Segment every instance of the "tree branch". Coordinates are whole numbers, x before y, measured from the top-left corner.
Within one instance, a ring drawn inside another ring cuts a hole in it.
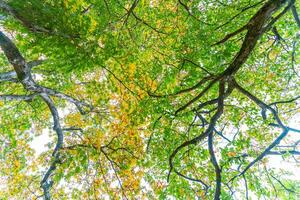
[[[244,174],[255,164],[259,161],[263,159],[275,146],[279,144],[282,139],[288,134],[289,130],[286,126],[284,126],[279,117],[276,111],[271,107],[263,102],[246,90],[239,85],[237,83],[234,79],[233,82],[236,88],[243,94],[253,101],[259,106],[263,109],[267,109],[270,110],[278,124],[278,125],[282,130],[281,134],[268,146],[266,147],[264,151],[245,167],[245,169],[240,173],[232,178],[229,182],[233,181],[236,178],[243,175]]]
[[[207,76],[209,77],[205,77],[198,82],[198,83],[193,86],[189,88],[183,89],[171,94],[160,95],[158,94],[154,94],[149,91],[148,90],[148,95],[152,97],[160,98],[176,96],[177,95],[189,92],[194,90],[202,86],[205,82],[214,78],[213,76]]]
[[[199,94],[184,105],[175,111],[175,115],[176,115],[180,112],[184,110],[195,102],[199,99],[214,85],[220,78],[221,77],[217,77],[213,79],[208,85],[208,86],[203,89]]]
[[[8,71],[10,72],[5,72],[0,74],[0,82],[4,82],[8,81],[12,82],[16,82],[18,81],[17,78],[17,73],[14,71]],[[33,60],[35,61],[31,61],[27,63],[27,66],[31,69],[36,66],[40,65],[45,61],[43,60]]]
[[[48,95],[49,94],[42,93],[40,95],[48,107],[51,112],[53,119],[53,130],[56,132],[57,136],[57,142],[53,152],[52,155],[54,158],[48,170],[44,176],[40,184],[44,192],[44,194],[45,200],[50,200],[51,198],[50,193],[50,189],[53,183],[53,182],[49,180],[51,175],[52,175],[54,170],[56,169],[56,165],[60,163],[60,155],[59,151],[62,147],[63,143],[63,134],[59,120],[59,115],[57,110],[52,100]]]
[[[300,21],[299,16],[297,12],[297,10],[294,4],[291,8],[294,18],[299,28],[300,28]]]
[[[49,88],[37,85],[36,86],[33,90],[34,91],[40,93],[45,93],[51,96],[54,96],[67,101],[74,104],[80,112],[82,114],[86,114],[86,110],[85,112],[84,109],[85,107],[89,109],[89,111],[91,111],[93,110],[93,106],[89,104],[82,101],[80,101],[68,95],[57,91]]]
[[[183,58],[183,62],[188,62],[196,66],[205,72],[212,77],[215,76],[214,74],[210,72],[205,68],[191,60],[187,58]]]
[[[9,72],[5,72],[0,74],[0,82],[16,82],[18,81],[16,77],[16,73],[15,71],[11,71]]]
[[[284,10],[277,15],[277,16],[272,19],[270,23],[268,23],[264,29],[264,32],[270,30],[275,23],[285,14],[289,11],[294,4],[295,2],[295,0],[290,0],[288,5],[284,8]]]
[[[199,19],[195,16],[193,15],[189,7],[180,0],[178,0],[179,4],[185,9],[183,10],[186,10],[189,16],[190,16],[199,22],[200,22],[206,25],[212,25],[212,24],[205,22]]]
[[[291,131],[295,132],[300,133],[300,130],[299,129],[291,128],[293,127],[284,126]],[[268,125],[280,128],[280,125],[273,123],[271,123]]]
[[[265,1],[266,0],[261,0],[263,1],[260,1],[252,5],[245,7],[238,13],[232,17],[225,23],[217,27],[215,30],[217,30],[228,24],[232,21],[237,17],[243,13],[244,12],[248,10],[257,6]]]
[[[286,187],[280,180],[271,174],[269,175],[274,179],[287,191],[293,193],[295,193],[295,191],[291,189]]]
[[[203,133],[196,137],[183,143],[175,149],[172,153],[169,158],[169,164],[170,168],[169,173],[167,179],[169,182],[169,178],[171,173],[174,168],[173,161],[176,155],[179,151],[185,147],[190,145],[194,145],[198,143],[198,142],[202,140],[206,137],[212,132],[213,132],[215,125],[217,121],[220,117],[223,111],[223,107],[221,102],[223,102],[224,98],[224,94],[223,92],[219,94],[219,99],[220,105],[219,103],[218,109],[214,115],[211,119],[208,128]],[[221,89],[220,91],[222,91]]]
[[[286,0],[270,0],[264,4],[259,10],[249,21],[244,27],[248,28],[247,29],[247,32],[240,50],[236,55],[234,59],[229,66],[223,73],[223,75],[234,75],[247,60],[251,53],[255,47],[258,41],[266,29],[265,28],[266,23],[271,19],[273,13],[277,11],[280,7],[286,3]],[[234,32],[235,33],[238,31]]]
[[[237,30],[231,33],[226,35],[223,39],[213,44],[212,46],[218,45],[224,43],[231,38],[237,35],[245,30],[249,29],[248,28],[248,24],[245,25]]]
[[[287,153],[288,154],[296,155],[300,155],[300,152],[295,150],[287,150],[285,151],[270,151],[266,154],[269,155],[282,155]]]
[[[300,99],[300,95],[298,96],[297,96],[293,98],[288,100],[284,100],[275,102],[269,104],[269,106],[280,104],[291,103],[299,99]]]
[[[27,28],[31,31],[35,33],[43,33],[53,35],[55,35],[67,38],[79,38],[79,36],[77,35],[69,35],[62,33],[57,32],[46,28],[35,25],[31,22],[22,16],[13,8],[4,1],[2,0],[0,0],[0,9],[2,10],[13,17],[20,22],[23,26]]]
[[[125,19],[123,24],[127,24],[128,19],[134,10],[135,8],[138,4],[139,0],[134,0],[133,4],[131,6],[127,12],[127,15]]]
[[[62,93],[56,91],[49,88],[43,87],[36,84],[32,77],[31,72],[31,68],[41,63],[34,61],[36,62],[27,63],[15,45],[4,33],[0,31],[0,45],[9,62],[11,63],[13,67],[18,79],[22,84],[25,89],[30,92],[34,92],[34,95],[40,95],[45,103],[46,103],[52,115],[54,124],[53,128],[57,135],[57,142],[54,150],[52,154],[53,160],[49,168],[45,174],[40,184],[44,192],[45,200],[50,200],[50,189],[53,183],[51,180],[49,180],[52,175],[54,170],[56,169],[56,165],[60,163],[60,156],[59,151],[62,147],[63,143],[63,132],[60,125],[58,112],[50,96],[54,96],[68,101],[75,104],[80,112],[84,113],[82,107],[85,106],[91,109],[93,108],[91,106],[83,102],[77,100],[72,97]],[[8,99],[9,97],[15,99],[31,99],[27,96],[15,96],[4,96],[2,97]],[[13,74],[12,72],[7,75]]]
[[[214,196],[214,200],[218,200],[220,199],[221,191],[221,169],[218,164],[218,162],[215,155],[213,147],[213,131],[211,130],[208,134],[208,145],[211,161],[215,169],[216,183],[216,187]],[[215,112],[219,115],[217,117],[219,118],[223,112],[224,106],[224,92],[225,88],[224,83],[222,80],[220,83],[219,89],[218,108],[217,112]]]
[[[0,100],[9,101],[17,100],[20,101],[30,101],[37,96],[36,92],[35,94],[27,95],[0,95]]]

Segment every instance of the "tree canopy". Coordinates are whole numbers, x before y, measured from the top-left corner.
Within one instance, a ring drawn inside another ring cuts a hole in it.
[[[282,157],[295,167],[299,167],[300,130],[290,124],[299,117],[300,89],[300,51],[298,46],[300,37],[299,1],[291,0],[123,0],[0,0],[0,46],[2,50],[0,57],[0,185],[0,199],[7,199],[227,199],[297,199],[300,195],[300,179],[291,179],[284,168],[278,170],[270,161],[270,157]],[[32,143],[47,134],[47,151],[38,154]]]

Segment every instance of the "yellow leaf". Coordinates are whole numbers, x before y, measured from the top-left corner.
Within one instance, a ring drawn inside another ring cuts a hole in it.
[[[132,62],[129,66],[129,75],[134,75],[136,69],[136,65],[133,63]]]
[[[88,31],[90,32],[90,33],[95,31],[98,24],[96,20],[93,18],[91,18],[91,23]]]
[[[236,152],[229,152],[226,154],[230,157],[235,157],[236,156]]]
[[[18,168],[20,167],[20,162],[17,160],[15,160],[14,163],[15,167]]]

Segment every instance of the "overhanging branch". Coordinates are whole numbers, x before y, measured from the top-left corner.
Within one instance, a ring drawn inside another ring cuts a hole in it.
[[[9,62],[11,63],[14,69],[15,73],[11,72],[6,73],[1,77],[10,78],[15,75],[18,80],[28,92],[35,92],[31,95],[2,95],[0,98],[8,100],[31,100],[34,96],[38,95],[42,97],[43,101],[47,104],[53,118],[53,129],[57,135],[57,142],[52,154],[53,160],[49,168],[45,174],[40,184],[44,192],[44,196],[45,200],[51,200],[50,189],[53,183],[50,179],[53,173],[56,168],[57,164],[60,164],[60,156],[59,152],[62,147],[63,143],[63,131],[60,124],[59,119],[59,115],[56,107],[50,96],[54,96],[72,103],[75,104],[79,111],[83,114],[85,113],[82,107],[88,107],[91,111],[92,106],[84,102],[82,102],[70,96],[54,90],[49,88],[44,87],[36,84],[32,77],[31,72],[31,68],[41,63],[40,61],[36,61],[27,63],[15,45],[4,33],[0,31],[0,45]],[[2,2],[0,1],[0,7]]]

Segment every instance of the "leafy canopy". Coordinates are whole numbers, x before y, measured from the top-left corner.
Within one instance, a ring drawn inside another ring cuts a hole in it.
[[[182,0],[110,0],[0,0],[1,24],[0,45],[3,51],[0,56],[0,112],[0,142],[1,146],[0,187],[0,199],[106,199],[167,199],[173,197],[177,199],[245,199],[252,197],[271,199],[298,199],[300,191],[299,180],[292,180],[285,170],[273,165],[270,159],[275,156],[283,158],[299,167],[299,130],[288,125],[296,119],[299,108],[299,32],[300,24],[298,12],[300,6],[299,1],[291,0],[188,1]],[[36,147],[32,145],[39,138],[47,138],[47,152],[35,153]]]

